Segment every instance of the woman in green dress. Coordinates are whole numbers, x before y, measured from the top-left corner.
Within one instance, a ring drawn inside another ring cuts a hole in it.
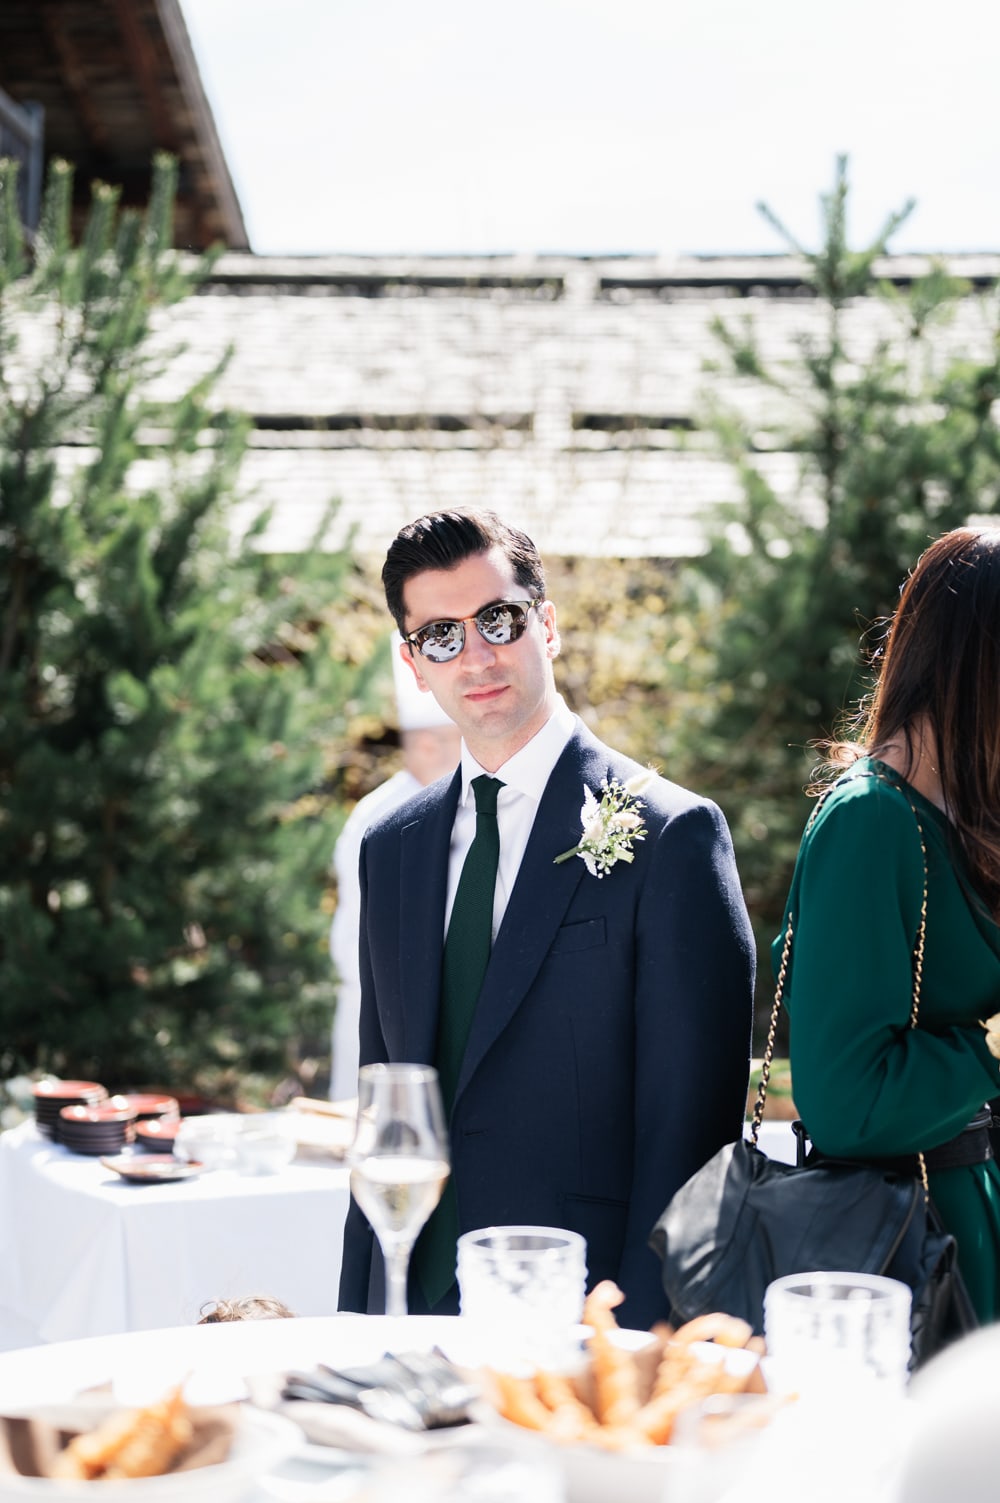
[[[876,657],[877,685],[856,716],[853,738],[828,747],[829,765],[840,774],[815,811],[803,837],[785,914],[794,927],[785,987],[794,1101],[818,1150],[830,1155],[866,1159],[925,1155],[930,1189],[946,1226],[957,1238],[961,1271],[981,1321],[1000,1319],[1000,1168],[989,1155],[989,1131],[969,1125],[1000,1090],[1000,1071],[990,1049],[1000,1042],[1000,885],[1000,530],[958,529],[939,539],[919,558]],[[918,1027],[910,1028],[915,969],[921,972]],[[926,916],[922,954],[920,940],[926,851]],[[775,969],[780,965],[787,930],[774,941]]]

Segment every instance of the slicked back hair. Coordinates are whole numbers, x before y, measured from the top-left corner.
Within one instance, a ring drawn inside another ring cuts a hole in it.
[[[545,595],[544,569],[536,546],[526,534],[510,526],[494,512],[485,510],[466,511],[444,510],[423,516],[401,529],[389,547],[382,571],[382,580],[388,608],[400,632],[405,635],[406,630],[403,591],[408,580],[425,571],[454,569],[468,558],[500,548],[511,564],[517,584],[533,599],[543,599]]]

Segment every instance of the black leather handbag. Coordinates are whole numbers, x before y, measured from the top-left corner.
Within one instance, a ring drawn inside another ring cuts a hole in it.
[[[846,1270],[890,1276],[908,1284],[913,1294],[911,1326],[911,1367],[918,1366],[947,1343],[977,1326],[975,1315],[956,1266],[956,1240],[944,1230],[918,1176],[856,1163],[820,1157],[799,1167],[770,1159],[753,1143],[743,1139],[722,1149],[676,1193],[654,1228],[650,1243],[663,1259],[663,1281],[675,1325],[715,1310],[739,1316],[762,1333],[764,1293],[772,1280],[791,1273]]]
[[[926,1158],[951,1150],[947,1163],[982,1161],[992,1155],[985,1120],[979,1117],[954,1143],[904,1162],[860,1163],[805,1152],[805,1131],[799,1123],[799,1161],[796,1165],[770,1160],[757,1145],[767,1090],[777,1022],[791,950],[793,926],[789,915],[750,1138],[725,1146],[677,1191],[654,1227],[649,1243],[663,1260],[662,1278],[676,1324],[715,1310],[742,1317],[760,1334],[762,1330],[764,1294],[769,1283],[783,1275],[819,1271],[847,1271],[887,1275],[912,1288],[911,1367],[920,1365],[942,1347],[978,1324],[957,1267],[955,1239],[943,1228],[927,1187]],[[921,922],[914,954],[914,986],[910,1026],[917,1026],[922,975],[927,891],[927,860],[922,827],[914,808],[924,857],[924,896]]]

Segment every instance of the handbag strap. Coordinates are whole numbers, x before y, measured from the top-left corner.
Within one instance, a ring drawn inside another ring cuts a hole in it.
[[[793,915],[789,909],[761,1071],[751,1123],[751,1142],[757,1146],[769,1082],[778,1019],[782,1003],[793,938]],[[928,863],[926,841],[919,814],[911,799],[904,793],[914,815],[921,847],[923,874],[920,920],[913,955],[913,987],[909,1026],[917,1027],[922,988],[928,900]],[[811,814],[804,833],[808,834],[826,799],[836,785],[831,785],[822,793]],[[923,1153],[917,1154],[925,1194],[929,1189]],[[898,784],[876,772],[865,772],[858,775],[875,777],[902,792]]]

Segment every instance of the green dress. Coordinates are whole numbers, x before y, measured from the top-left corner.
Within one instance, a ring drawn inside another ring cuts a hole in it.
[[[986,1101],[1000,1094],[1000,1068],[987,1049],[980,1020],[1000,1011],[1000,931],[960,880],[948,843],[948,819],[890,768],[872,759],[862,759],[834,786],[804,834],[785,912],[793,917],[793,939],[784,995],[790,1026],[790,1060],[795,1104],[817,1147],[827,1154],[855,1157],[901,1155],[936,1146],[957,1135]],[[931,1173],[930,1188],[945,1224],[958,1241],[959,1263],[981,1321],[1000,1319],[1000,1167],[994,1161]],[[920,919],[924,871],[915,809],[925,836],[928,873],[926,940],[918,1028],[909,1028],[913,991],[913,955]],[[781,960],[784,932],[771,947],[775,974]]]

